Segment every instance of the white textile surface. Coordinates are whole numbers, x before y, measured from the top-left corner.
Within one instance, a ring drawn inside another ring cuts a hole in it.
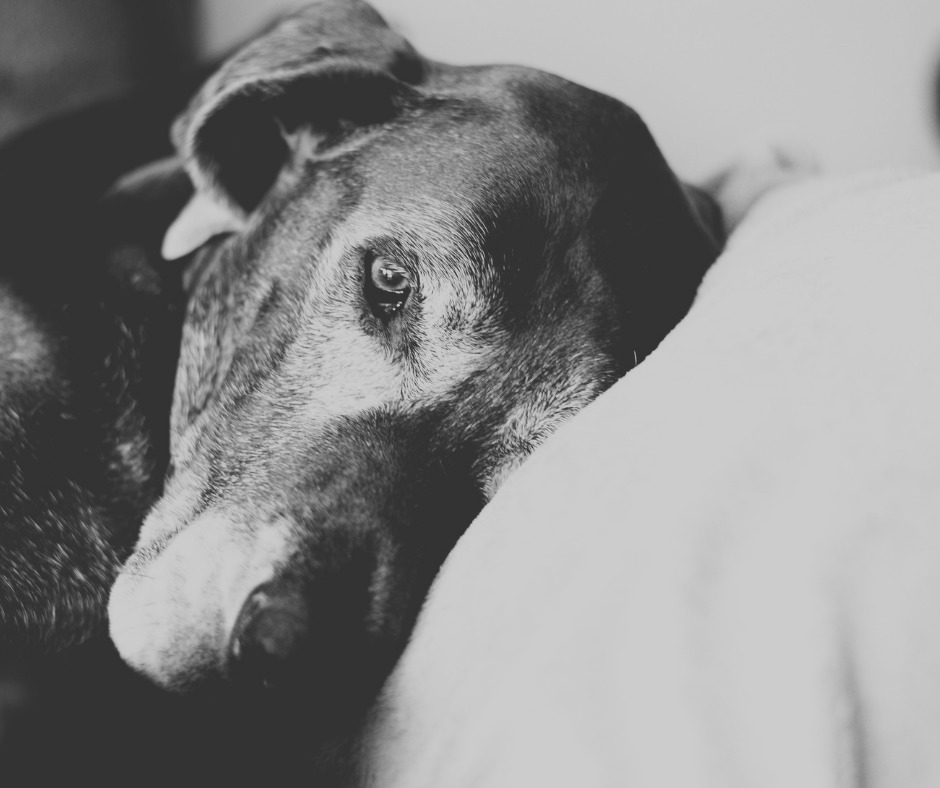
[[[389,684],[365,747],[366,784],[390,788],[655,786],[694,787],[940,786],[940,174],[886,174],[848,180],[814,180],[770,194],[744,223],[708,276],[689,315],[642,365],[556,433],[503,487],[454,550],[440,574],[409,648]]]

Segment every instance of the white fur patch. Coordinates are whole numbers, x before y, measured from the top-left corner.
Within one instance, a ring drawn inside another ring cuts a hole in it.
[[[109,606],[110,634],[120,654],[129,664],[166,688],[179,689],[202,676],[223,671],[230,633],[244,601],[255,587],[272,578],[277,567],[286,560],[294,546],[290,526],[285,522],[244,524],[217,512],[199,518],[180,531],[153,543],[140,545],[113,586]],[[158,530],[151,522],[149,530]]]

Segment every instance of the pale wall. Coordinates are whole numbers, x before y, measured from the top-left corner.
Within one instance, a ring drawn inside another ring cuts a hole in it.
[[[940,165],[940,137],[932,111],[933,80],[940,53],[940,0],[576,0],[570,3],[553,0],[375,0],[374,4],[428,56],[457,63],[514,62],[541,67],[612,94],[640,110],[672,162],[686,177],[697,177],[720,165],[751,141],[771,137],[795,138],[809,144],[828,170],[854,170],[889,165]],[[217,51],[252,28],[275,9],[297,4],[287,0],[203,0],[208,48]]]

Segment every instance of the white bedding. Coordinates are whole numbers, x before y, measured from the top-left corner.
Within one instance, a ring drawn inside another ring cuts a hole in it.
[[[364,750],[365,783],[386,788],[657,786],[663,787],[940,786],[940,180],[940,175],[886,174],[846,180],[818,180],[782,190],[761,201],[709,274],[688,317],[641,366],[560,430],[507,482],[453,551],[433,589],[412,642],[390,682]]]

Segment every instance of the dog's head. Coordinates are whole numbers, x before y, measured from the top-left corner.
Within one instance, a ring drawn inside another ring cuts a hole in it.
[[[167,256],[195,253],[188,263],[191,292],[172,416],[172,466],[164,496],[150,515],[111,597],[112,636],[125,659],[164,686],[183,689],[213,680],[305,690],[315,712],[330,716],[371,697],[402,649],[424,597],[444,556],[499,484],[546,436],[648,354],[684,314],[719,245],[636,113],[616,100],[539,71],[515,67],[451,67],[423,60],[364,3],[324,1],[287,20],[230,60],[206,85],[174,127],[174,138],[197,192],[166,235]]]

